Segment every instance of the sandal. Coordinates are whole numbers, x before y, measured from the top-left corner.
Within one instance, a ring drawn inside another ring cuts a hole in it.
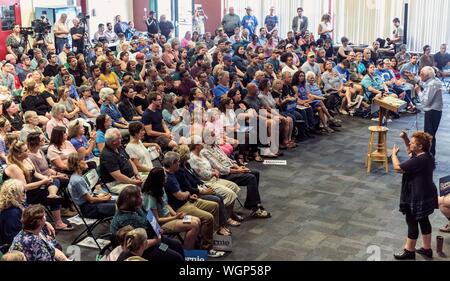
[[[233,214],[232,216],[232,220],[233,220],[237,222],[242,222],[244,221],[244,217],[241,216],[237,214]]]
[[[264,162],[264,159],[258,154],[256,154],[254,158],[254,161],[259,162]]]
[[[58,231],[70,231],[74,230],[74,227],[72,225],[68,224],[67,226],[63,228],[59,228],[55,227],[55,230]]]
[[[223,236],[231,236],[231,232],[229,231],[225,228],[222,228],[218,230],[217,233],[218,235]]]
[[[230,218],[227,222],[229,226],[233,227],[237,227],[241,226],[241,223]]]

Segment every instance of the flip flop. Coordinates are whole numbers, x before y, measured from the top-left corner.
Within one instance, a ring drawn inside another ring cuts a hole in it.
[[[62,228],[56,228],[55,226],[55,230],[58,231],[70,231],[74,230],[74,227],[71,225],[67,225],[66,227]]]

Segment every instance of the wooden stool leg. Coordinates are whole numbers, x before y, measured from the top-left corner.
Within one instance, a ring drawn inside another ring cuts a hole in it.
[[[366,163],[366,167],[368,168],[367,173],[370,173],[371,171],[371,166],[372,158],[371,156],[373,152],[373,147],[374,137],[375,135],[372,131],[371,133],[368,146],[368,151]]]
[[[383,145],[384,161],[384,165],[385,167],[386,173],[389,173],[389,163],[388,159],[387,142],[387,132],[384,134],[383,135],[384,140]]]

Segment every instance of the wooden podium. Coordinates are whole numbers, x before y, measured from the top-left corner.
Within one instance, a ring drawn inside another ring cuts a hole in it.
[[[397,113],[401,110],[407,106],[407,103],[399,99],[392,96],[388,96],[384,97],[377,97],[373,99],[373,103],[380,106],[378,126],[373,126],[369,127],[370,135],[367,158],[366,162],[367,172],[370,173],[372,166],[372,162],[379,162],[383,163],[385,169],[387,174],[389,172],[388,157],[387,139],[387,135],[389,130],[386,126],[383,126],[383,119],[387,118],[386,114],[390,111]],[[378,133],[378,143],[375,143],[375,138]]]

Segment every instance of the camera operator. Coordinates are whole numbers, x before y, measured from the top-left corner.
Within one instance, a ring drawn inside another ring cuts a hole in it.
[[[67,18],[67,14],[62,14],[59,20],[55,23],[54,28],[54,32],[56,40],[56,54],[58,54],[62,52],[65,44],[68,44],[69,29],[67,23],[66,24]]]
[[[37,48],[41,50],[44,55],[48,55],[48,51],[47,47],[49,44],[53,44],[53,40],[51,38],[50,34],[51,26],[47,23],[49,22],[39,21],[41,22],[37,22],[37,24],[34,28],[36,33],[35,40],[33,44],[33,48]]]
[[[14,25],[13,32],[7,37],[6,42],[6,46],[8,54],[12,54],[18,61],[20,59],[22,54],[24,54],[25,49],[24,42],[24,38],[22,34],[21,33],[21,29],[20,25]]]
[[[84,51],[84,45],[85,27],[81,26],[81,24],[80,19],[76,18],[74,19],[73,20],[73,24],[74,26],[70,29],[70,33],[72,37],[72,44],[73,50],[76,54],[85,52]]]

